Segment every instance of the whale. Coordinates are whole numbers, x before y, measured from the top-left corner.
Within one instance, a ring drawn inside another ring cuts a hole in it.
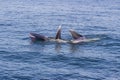
[[[87,38],[84,36],[76,32],[75,30],[71,29],[68,31],[70,32],[73,39],[69,41],[69,43],[78,44],[78,43],[89,42],[93,41],[100,40],[100,38]]]
[[[61,26],[59,26],[57,30],[56,35],[55,37],[51,37],[45,36],[41,34],[34,33],[30,33],[29,36],[30,37],[32,42],[39,41],[47,41],[54,42],[63,43],[67,43],[68,41],[61,38]]]

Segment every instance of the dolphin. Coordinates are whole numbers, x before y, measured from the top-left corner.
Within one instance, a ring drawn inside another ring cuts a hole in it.
[[[54,37],[49,37],[39,34],[34,33],[30,33],[30,35],[29,35],[31,39],[33,42],[36,41],[48,41],[62,43],[67,43],[68,41],[67,40],[63,40],[61,37],[61,26],[59,26],[57,30],[56,36]]]
[[[71,43],[75,44],[83,42],[89,42],[93,41],[100,40],[99,38],[94,38],[88,39],[84,36],[76,32],[75,30],[71,29],[69,31],[71,34],[73,39],[71,40],[65,40],[61,38],[61,26],[59,26],[56,33],[55,37],[50,37],[42,35],[43,34],[31,33],[29,35],[30,37],[32,42],[39,41],[47,42],[47,41],[61,43]]]
[[[70,43],[74,43],[75,44],[83,42],[89,42],[93,41],[100,40],[100,38],[91,38],[89,39],[82,35],[71,29],[69,30],[72,36],[73,40],[70,40],[69,44]]]
[[[36,41],[47,41],[48,39],[48,37],[40,34],[34,33],[30,33],[29,36],[33,42]]]
[[[87,38],[86,37],[78,33],[72,29],[69,30],[72,36],[73,40],[70,40],[70,43],[76,43],[85,42],[83,41]]]

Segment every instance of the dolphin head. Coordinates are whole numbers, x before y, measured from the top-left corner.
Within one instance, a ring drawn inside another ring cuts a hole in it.
[[[29,34],[29,35],[32,41],[46,41],[48,38],[47,37],[40,34],[32,33]]]

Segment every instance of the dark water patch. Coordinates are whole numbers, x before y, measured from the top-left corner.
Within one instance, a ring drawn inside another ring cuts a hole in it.
[[[106,40],[107,36],[106,34],[102,34],[90,33],[92,34],[87,34],[83,35],[87,38],[85,39],[99,39],[97,40],[94,41],[94,40],[87,43],[97,42],[101,42],[105,40]]]
[[[101,36],[102,39],[101,39],[99,44],[96,44],[100,46],[100,45],[106,47],[110,47],[113,46],[111,47],[117,46],[115,47],[120,46],[119,39],[115,39],[114,37],[107,35],[98,35],[96,36]]]
[[[28,52],[30,53],[26,52],[13,52],[15,53],[11,52],[13,53],[5,55],[1,58],[4,60],[12,61],[17,62],[32,62],[33,63],[38,62],[37,59],[41,58],[43,56],[38,52],[39,53],[35,52]],[[31,61],[33,60],[35,59],[37,60],[35,62]]]
[[[3,27],[8,26],[12,26],[12,24],[0,24],[0,26],[5,26]]]
[[[113,46],[117,47],[118,46],[119,48],[120,44],[120,43],[115,43],[114,42],[106,44],[106,46],[110,46],[115,47]]]
[[[0,51],[0,54],[7,54],[11,52],[5,51]]]
[[[120,56],[119,54],[118,56],[115,57],[119,59],[120,57]]]
[[[30,76],[24,76],[20,75],[22,76],[17,75],[12,77],[14,78],[12,79],[23,80],[31,80],[33,78]]]
[[[98,43],[97,46],[102,46],[106,48],[107,49],[111,49],[111,52],[114,48],[114,50],[118,51],[120,44],[119,42],[111,42],[108,40],[106,40],[106,41]]]
[[[0,79],[3,80],[14,80],[14,78],[7,76],[0,76]]]
[[[92,30],[99,31],[107,31],[108,29],[106,27],[102,26],[84,26],[87,28],[84,28],[88,31],[94,31]]]
[[[80,79],[84,80],[88,79],[89,80],[100,80],[105,78],[96,78],[85,76],[81,76],[81,78]]]
[[[68,60],[68,58],[62,55],[55,55],[57,56],[53,56],[49,57],[50,61],[53,61],[58,62],[56,61],[60,62],[64,62]]]
[[[29,40],[31,38],[25,37],[27,38],[22,38],[22,40]]]
[[[6,51],[0,51],[0,55],[1,59],[0,60],[5,60],[4,57],[7,56],[11,55],[13,53]]]
[[[101,63],[102,62],[102,64],[104,64],[107,63],[106,60],[103,59],[95,59],[95,58],[91,59],[90,58],[75,58],[75,59],[73,59],[70,62],[68,62],[71,65],[77,66],[82,68],[92,68],[92,66],[95,66],[98,65],[98,63]],[[101,69],[104,69],[104,67],[102,67]],[[76,61],[78,61],[77,63]],[[79,63],[78,63],[79,62]],[[100,64],[99,64],[100,65]],[[97,68],[97,67],[96,68]]]

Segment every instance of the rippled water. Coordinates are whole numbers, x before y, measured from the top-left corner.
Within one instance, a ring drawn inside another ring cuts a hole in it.
[[[13,1],[7,0],[0,0],[0,80],[57,80],[120,80],[120,0],[11,0]],[[68,29],[73,29],[89,38],[94,38],[99,37],[100,39],[99,41],[77,44],[76,45],[70,44],[45,43],[31,43],[28,35],[31,32],[41,33],[48,36],[55,36],[56,30],[59,25],[62,25],[62,37],[65,39],[72,39],[69,33]]]

